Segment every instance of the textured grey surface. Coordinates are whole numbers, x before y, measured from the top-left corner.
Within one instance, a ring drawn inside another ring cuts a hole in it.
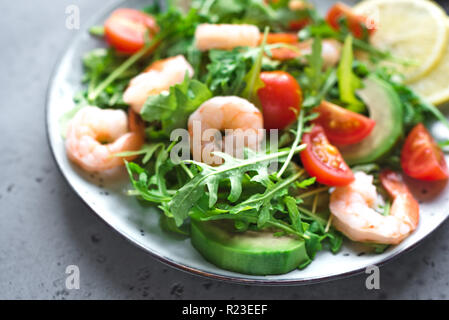
[[[81,8],[81,23],[87,23],[89,17],[104,5],[105,1],[30,0],[0,1],[0,12],[4,13],[0,23],[0,37],[2,44],[0,55],[0,94],[1,98],[0,137],[0,233],[0,299],[291,299],[405,299],[449,298],[449,258],[449,224],[445,223],[416,249],[381,268],[381,290],[366,290],[365,285],[366,274],[318,285],[296,287],[253,287],[216,282],[191,275],[167,267],[133,246],[104,224],[79,199],[69,187],[56,167],[47,144],[44,117],[45,98],[48,81],[57,58],[75,32],[65,29],[66,5],[75,4]],[[65,290],[65,267],[74,264],[80,266],[81,288],[77,290]]]

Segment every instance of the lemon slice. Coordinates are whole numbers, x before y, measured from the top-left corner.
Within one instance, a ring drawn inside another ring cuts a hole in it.
[[[404,74],[406,82],[412,82],[424,76],[432,70],[440,61],[445,51],[449,34],[446,22],[447,17],[443,9],[436,4],[426,0],[367,0],[357,4],[354,8],[355,12],[362,14],[368,17],[368,21],[375,21],[377,26],[377,30],[371,37],[371,43],[378,48],[389,51],[396,57],[402,58],[415,62],[411,65],[406,66],[395,63],[395,68],[400,72]]]
[[[436,105],[442,104],[449,101],[449,44],[447,44],[443,56],[439,64],[429,73],[423,78],[410,84],[410,87],[424,97],[430,102]],[[447,27],[449,31],[449,20],[447,20]]]

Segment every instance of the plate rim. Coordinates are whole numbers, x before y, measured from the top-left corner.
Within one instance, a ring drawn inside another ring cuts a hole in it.
[[[245,285],[270,286],[293,286],[304,285],[327,282],[351,277],[362,273],[366,268],[366,266],[345,272],[322,277],[317,277],[301,279],[279,279],[275,280],[265,279],[244,278],[249,275],[242,274],[241,277],[220,274],[195,268],[168,258],[154,252],[140,243],[134,240],[125,232],[112,224],[94,209],[92,205],[77,191],[63,169],[61,164],[58,160],[56,154],[55,146],[52,142],[50,130],[50,106],[51,96],[56,84],[56,76],[63,60],[74,43],[88,30],[88,26],[92,25],[102,16],[107,12],[112,10],[122,4],[127,2],[127,0],[115,0],[110,3],[94,14],[90,18],[86,20],[85,26],[79,29],[77,34],[67,39],[56,60],[51,70],[51,74],[48,81],[46,93],[44,113],[45,113],[45,127],[46,139],[50,149],[51,156],[59,172],[64,178],[71,189],[90,211],[94,212],[96,217],[126,240],[160,262],[177,270],[205,278],[230,283]],[[433,230],[411,245],[379,261],[375,266],[382,266],[396,259],[404,253],[412,251],[439,228],[449,218],[449,214],[446,218],[439,222]]]

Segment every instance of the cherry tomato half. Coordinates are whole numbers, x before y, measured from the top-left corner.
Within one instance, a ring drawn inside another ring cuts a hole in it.
[[[340,19],[345,18],[347,22],[349,29],[353,35],[357,38],[363,38],[364,34],[364,30],[366,29],[369,35],[373,34],[377,28],[373,25],[369,25],[366,17],[362,15],[358,15],[354,13],[350,7],[342,3],[338,2],[332,7],[329,10],[326,17],[326,20],[331,27],[336,30],[340,30]]]
[[[114,11],[106,21],[104,26],[105,30],[105,36],[108,43],[118,51],[123,53],[130,54],[135,53],[144,47],[145,41],[145,34],[148,30],[151,39],[158,31],[158,27],[154,18],[153,17],[142,12],[134,9],[121,8]]]
[[[430,181],[447,179],[449,176],[449,171],[442,151],[422,123],[415,126],[407,137],[401,153],[401,163],[403,171],[411,177],[421,180]]]
[[[315,109],[319,114],[319,117],[313,121],[315,123],[321,125],[331,143],[339,145],[346,145],[358,143],[368,136],[375,126],[375,121],[369,118],[354,112],[350,111],[332,103],[325,101],[323,101],[320,106]]]
[[[324,129],[319,125],[315,125],[309,133],[304,134],[302,142],[307,145],[306,149],[300,153],[301,160],[305,169],[311,177],[315,177],[318,182],[326,185],[335,186],[342,186],[350,184],[354,180],[354,176],[351,170],[346,163],[337,148],[330,144],[326,136]]]
[[[259,89],[258,94],[263,110],[264,126],[267,129],[283,129],[295,121],[299,113],[303,99],[302,90],[295,78],[286,72],[282,71],[273,71],[269,72],[262,72],[260,76],[266,87]]]

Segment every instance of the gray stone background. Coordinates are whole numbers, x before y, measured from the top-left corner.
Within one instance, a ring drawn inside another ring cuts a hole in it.
[[[365,287],[366,274],[318,285],[287,287],[263,287],[238,285],[208,280],[170,268],[130,244],[96,217],[82,202],[70,188],[59,172],[53,160],[46,140],[44,110],[47,85],[57,59],[75,32],[65,29],[65,7],[74,3],[81,8],[81,24],[103,6],[106,1],[70,0],[26,0],[4,1],[0,1],[0,22],[0,102],[2,114],[0,120],[0,297],[4,299],[337,299],[444,299],[449,297],[449,261],[448,257],[449,239],[449,224],[445,223],[414,251],[402,256],[381,268],[381,289],[368,291]],[[81,272],[81,290],[65,290],[65,267],[72,264],[78,265]]]

